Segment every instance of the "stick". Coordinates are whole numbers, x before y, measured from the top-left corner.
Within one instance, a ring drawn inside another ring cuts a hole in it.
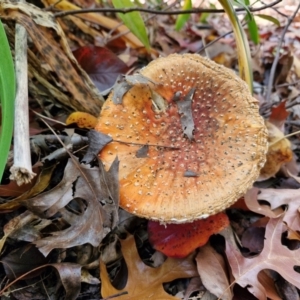
[[[15,63],[17,87],[15,103],[14,138],[14,163],[10,170],[11,174],[10,179],[16,181],[19,186],[25,183],[29,183],[36,174],[32,172],[31,157],[29,139],[29,123],[28,100],[28,83],[27,60],[27,34],[26,29],[22,26],[16,23],[15,46]]]

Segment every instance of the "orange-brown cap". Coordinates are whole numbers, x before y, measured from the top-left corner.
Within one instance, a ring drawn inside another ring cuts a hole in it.
[[[142,217],[167,223],[183,223],[207,217],[223,210],[232,204],[252,186],[265,162],[267,147],[267,132],[263,121],[258,112],[258,102],[251,95],[246,84],[230,70],[196,54],[174,55],[157,59],[139,72],[150,81],[134,84],[122,98],[122,104],[115,104],[112,100],[113,92],[103,106],[96,129],[112,137],[113,141],[101,150],[100,157],[108,169],[117,155],[120,161],[120,206],[130,212]]]

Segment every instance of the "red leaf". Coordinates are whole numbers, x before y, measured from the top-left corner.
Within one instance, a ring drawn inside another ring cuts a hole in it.
[[[199,247],[205,245],[211,235],[219,232],[230,224],[227,215],[223,213],[220,213],[207,218],[195,221],[191,223],[179,224],[171,224],[161,225],[160,223],[153,221],[148,221],[148,227],[149,241],[155,249],[170,257],[183,258]]]
[[[120,59],[113,52],[106,48],[93,46],[87,46],[76,49],[73,54],[82,68],[86,71],[98,89],[101,91],[111,88],[120,74],[125,74],[129,69],[127,65]]]
[[[283,101],[277,106],[272,108],[271,110],[271,114],[269,118],[269,121],[273,124],[277,126],[279,129],[283,125],[286,119],[289,114],[289,112],[285,109],[286,101],[287,100]]]

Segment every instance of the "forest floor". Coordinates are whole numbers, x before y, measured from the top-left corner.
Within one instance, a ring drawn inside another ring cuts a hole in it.
[[[30,155],[35,176],[31,182],[19,185],[9,177],[15,154],[23,152],[23,147],[11,152],[0,188],[1,238],[0,299],[85,299],[158,300],[177,299],[192,300],[223,299],[230,300],[273,299],[297,300],[300,294],[300,176],[300,142],[298,133],[300,126],[300,6],[297,0],[257,1],[253,6],[253,16],[258,27],[258,41],[251,39],[245,20],[245,10],[238,14],[248,36],[251,53],[254,95],[269,131],[268,169],[264,169],[245,195],[218,215],[186,225],[162,225],[137,216],[119,207],[119,190],[118,161],[109,159],[109,170],[94,156],[111,141],[109,137],[92,129],[102,120],[97,118],[105,101],[118,78],[124,85],[149,84],[142,75],[130,78],[153,60],[173,54],[198,53],[239,74],[236,43],[228,17],[222,12],[196,12],[191,14],[181,30],[174,30],[178,16],[173,12],[182,9],[178,1],[148,1],[144,4],[136,2],[140,8],[148,8],[141,15],[145,21],[150,48],[146,49],[143,44],[121,21],[107,1],[85,0],[34,0],[21,4],[8,0],[0,4],[0,12],[11,47],[14,48],[15,21],[26,27],[28,34],[28,70]],[[217,1],[193,1],[193,8],[221,9]],[[107,11],[64,14],[67,10],[105,9]],[[135,153],[142,161],[150,155],[143,146]],[[221,193],[229,189],[216,183]],[[172,229],[171,233],[164,233],[166,228]]]

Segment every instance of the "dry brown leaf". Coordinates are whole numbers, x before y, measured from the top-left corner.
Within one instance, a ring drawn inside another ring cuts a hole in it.
[[[196,257],[197,268],[201,278],[203,284],[211,293],[224,300],[231,300],[233,296],[231,290],[228,286],[230,285],[227,272],[225,263],[223,257],[219,254],[209,245],[205,245],[199,249],[198,255]]]
[[[2,252],[2,249],[5,243],[7,238],[12,234],[21,228],[29,222],[35,219],[37,217],[28,211],[27,211],[12,219],[7,223],[4,225],[3,230],[4,235],[3,236],[0,241],[0,252]]]
[[[103,98],[90,79],[84,71],[80,68],[69,47],[62,29],[56,21],[51,13],[43,11],[35,6],[25,3],[15,3],[7,0],[1,2],[0,11],[1,18],[8,20],[13,20],[19,23],[25,27],[32,40],[39,52],[46,62],[57,75],[64,86],[72,96],[67,98],[65,105],[76,110],[88,112],[96,116],[98,115],[103,102]],[[59,38],[60,43],[57,42],[57,38],[53,32],[47,28],[54,29]]]
[[[266,291],[266,294],[269,299],[276,300],[281,300],[283,299],[279,296],[275,286],[273,278],[271,278],[268,274],[267,275],[268,271],[263,271],[258,274],[258,278],[264,287]]]
[[[263,205],[258,203],[258,195],[259,189],[257,188],[252,188],[245,194],[245,198],[244,196],[246,206],[252,211],[257,213],[271,218],[275,218],[279,216],[278,212],[273,212],[269,205]],[[283,212],[284,211],[281,211],[281,215]]]
[[[33,197],[38,194],[44,191],[48,186],[50,182],[52,174],[55,168],[56,164],[53,164],[47,167],[43,167],[36,178],[35,177],[35,182],[33,187],[18,197],[4,203],[0,204],[0,212],[3,213],[7,211],[14,210],[18,208],[23,205],[24,205],[24,200]]]
[[[268,130],[268,139],[269,145],[267,155],[267,160],[264,166],[261,170],[259,180],[265,180],[276,175],[276,173],[280,170],[281,166],[288,162],[292,160],[293,156],[293,152],[291,148],[291,144],[289,140],[284,137],[284,135],[276,126],[269,122],[265,122]]]
[[[245,197],[246,204],[251,210],[257,213],[262,214],[271,218],[275,218],[278,217],[278,213],[273,211],[282,206],[287,206],[286,212],[283,217],[283,221],[288,225],[288,227],[295,231],[300,230],[300,215],[298,210],[300,206],[300,189],[270,189],[260,189],[262,190],[254,189],[252,191],[252,195],[247,194]],[[263,200],[268,202],[271,206],[265,205],[261,205],[256,201]]]
[[[130,236],[125,240],[121,240],[122,251],[128,270],[128,277],[126,286],[122,290],[118,290],[112,286],[105,265],[101,260],[100,266],[101,288],[101,294],[103,298],[125,291],[129,294],[118,297],[118,299],[127,300],[139,300],[143,299],[156,300],[174,300],[179,298],[172,296],[165,292],[162,283],[169,282],[179,278],[188,278],[197,276],[197,271],[191,257],[184,259],[180,259],[168,258],[160,267],[154,268],[146,266],[140,258],[135,245],[134,236]]]
[[[226,241],[226,254],[236,283],[243,287],[248,287],[248,290],[257,298],[261,300],[267,300],[267,292],[264,286],[259,282],[258,277],[259,272],[266,269],[270,269],[276,271],[284,278],[298,288],[300,288],[300,274],[294,270],[294,267],[300,265],[300,249],[292,251],[281,244],[281,237],[283,229],[283,217],[270,219],[266,227],[264,249],[259,255],[253,258],[245,258],[230,242]]]
[[[118,218],[118,169],[118,163],[117,159],[107,173],[101,164],[99,168],[91,168],[87,166],[77,164],[70,158],[65,169],[64,177],[60,183],[53,189],[26,201],[28,209],[43,218],[50,217],[59,212],[64,220],[71,226],[64,230],[53,232],[48,237],[35,241],[36,245],[45,256],[54,248],[68,248],[82,244],[89,243],[96,247],[107,233],[117,224]],[[82,199],[87,203],[79,214],[64,208],[73,198]]]

